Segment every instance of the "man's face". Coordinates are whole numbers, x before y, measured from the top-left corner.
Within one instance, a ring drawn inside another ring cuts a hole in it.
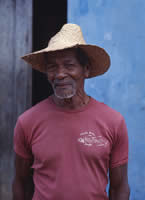
[[[48,79],[52,86],[54,91],[55,96],[60,99],[67,99],[72,97],[78,93],[82,91],[84,91],[84,80],[87,76],[88,75],[88,71],[87,67],[83,66],[80,65],[76,57],[75,53],[73,49],[68,49],[70,50],[66,50],[54,52],[50,55],[47,57],[46,70],[47,68],[47,75]]]

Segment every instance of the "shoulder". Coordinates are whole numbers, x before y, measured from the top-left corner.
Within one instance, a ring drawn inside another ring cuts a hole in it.
[[[94,108],[95,106],[94,113],[95,111],[95,116],[97,116],[97,118],[96,120],[100,127],[106,130],[107,133],[109,137],[112,144],[117,144],[117,141],[122,141],[124,142],[121,142],[126,144],[127,140],[128,142],[127,137],[127,128],[126,123],[122,114],[109,106],[103,103],[97,101],[96,100]],[[123,141],[126,140],[126,142]]]
[[[21,144],[21,145],[25,143],[25,145],[27,144],[31,145],[35,131],[39,128],[40,125],[44,123],[45,119],[46,119],[47,113],[49,109],[49,105],[48,98],[47,98],[34,106],[27,110],[18,117],[15,127],[14,132],[15,150],[17,152],[21,151],[21,147],[20,149],[18,149],[19,147],[15,144]],[[27,156],[27,153],[25,152],[23,152],[23,155]],[[48,109],[47,108],[48,106]]]
[[[121,113],[107,105],[94,99],[93,98],[94,104],[94,111],[92,112],[95,112],[97,116],[105,122],[113,125],[116,124],[114,125],[118,124],[119,125],[123,120],[124,122],[124,118]]]
[[[31,116],[37,114],[35,113],[43,112],[43,111],[47,104],[47,100],[49,99],[46,99],[42,101],[33,106],[20,115],[21,118],[29,117],[31,114]]]
[[[50,106],[48,98],[44,100],[31,107],[31,108],[27,110],[23,113],[20,115],[18,119],[22,126],[25,125],[23,126],[27,125],[31,124],[31,125],[39,120],[40,121],[46,116],[46,112],[47,114],[50,110],[50,108],[49,110]]]

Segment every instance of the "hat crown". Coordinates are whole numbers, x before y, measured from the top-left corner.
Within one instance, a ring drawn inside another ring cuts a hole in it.
[[[90,65],[89,66],[90,72],[88,78],[94,77],[103,74],[109,69],[110,63],[110,58],[106,51],[100,47],[96,46],[97,45],[86,44],[85,39],[84,41],[83,35],[81,29],[78,25],[74,24],[65,24],[57,34],[51,38],[49,42],[47,47],[38,51],[26,55],[22,57],[25,61],[32,65],[33,68],[37,70],[45,73],[46,71],[45,67],[46,63],[44,53],[48,53],[66,49],[71,48],[78,46],[83,49],[88,56],[90,61]]]
[[[51,38],[48,44],[48,48],[50,49],[54,49],[59,46],[62,48],[64,45],[64,47],[69,46],[67,47],[71,46],[74,46],[78,44],[80,45],[81,44],[86,44],[85,39],[84,41],[83,35],[81,29],[78,25],[74,24],[65,24],[57,34]]]

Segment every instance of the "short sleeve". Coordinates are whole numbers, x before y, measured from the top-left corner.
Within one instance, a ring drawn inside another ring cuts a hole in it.
[[[15,153],[26,159],[32,159],[32,154],[30,146],[28,143],[28,140],[27,142],[26,137],[23,130],[20,120],[18,118],[18,120],[15,127],[14,132],[14,149]]]
[[[117,132],[118,133],[115,133],[117,136],[113,145],[111,153],[110,164],[110,168],[113,168],[119,166],[128,162],[128,137],[127,128],[123,117],[121,121],[121,122],[118,127]]]

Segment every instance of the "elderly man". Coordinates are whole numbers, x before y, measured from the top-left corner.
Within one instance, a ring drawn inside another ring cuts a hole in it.
[[[124,120],[121,114],[102,103],[97,101],[85,93],[84,88],[84,83],[85,79],[97,76],[106,72],[110,65],[110,60],[108,55],[105,50],[97,46],[86,44],[83,38],[81,30],[79,26],[74,24],[65,24],[62,28],[50,41],[47,48],[27,55],[23,57],[34,68],[46,74],[49,81],[52,86],[54,93],[49,97],[25,112],[19,117],[15,128],[14,141],[14,148],[16,155],[16,173],[13,185],[13,200],[27,200],[31,199],[36,200],[129,200],[129,190],[127,173],[128,153],[128,139],[126,127]],[[34,192],[33,197],[31,192],[27,185],[31,177],[31,169],[33,169]],[[109,198],[106,191],[108,180],[110,181],[109,194]]]

